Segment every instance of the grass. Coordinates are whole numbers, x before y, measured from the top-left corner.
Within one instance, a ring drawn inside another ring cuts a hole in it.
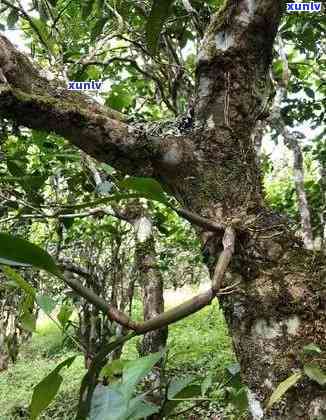
[[[32,396],[33,388],[39,382],[47,375],[61,362],[67,358],[74,355],[74,351],[63,344],[61,332],[53,322],[49,321],[38,327],[37,334],[34,334],[31,340],[23,346],[18,360],[15,365],[11,365],[7,371],[0,374],[0,420],[11,420],[23,418]],[[64,400],[65,410],[69,405],[69,400],[73,400],[73,404],[75,404],[79,384],[84,372],[83,361],[83,356],[78,356],[72,365],[69,370],[63,370],[62,375],[64,379],[62,388],[56,400],[49,410],[39,418],[46,419],[69,419],[69,412],[67,417],[58,410]]]
[[[204,378],[208,370],[218,377],[222,376],[226,365],[234,362],[234,357],[231,347],[231,341],[228,335],[223,317],[216,302],[210,306],[170,327],[168,344],[169,354],[167,369],[169,375],[177,376],[181,374],[189,373]],[[75,353],[72,347],[62,343],[61,333],[55,324],[51,321],[47,321],[40,326],[30,341],[23,346],[18,360],[15,365],[11,365],[8,370],[0,374],[0,420],[13,420],[26,418],[25,413],[31,399],[33,387],[54,369],[61,362]],[[73,419],[78,396],[78,390],[81,379],[84,373],[83,356],[78,356],[70,368],[62,370],[63,382],[60,391],[55,400],[40,418],[44,420],[69,420]],[[127,343],[123,353],[123,358],[130,359],[137,358],[136,344],[139,337]]]

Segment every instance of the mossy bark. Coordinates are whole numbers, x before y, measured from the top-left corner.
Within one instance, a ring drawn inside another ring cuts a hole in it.
[[[306,378],[286,394],[283,400],[269,411],[264,408],[271,394],[279,383],[303,367],[304,360],[300,356],[305,345],[315,342],[326,352],[326,264],[320,255],[304,250],[302,244],[291,231],[285,218],[272,212],[266,207],[253,140],[254,131],[258,121],[264,118],[269,101],[270,85],[268,71],[270,66],[273,40],[276,32],[278,3],[244,1],[241,5],[248,5],[246,10],[229,2],[229,11],[217,16],[209,28],[200,51],[197,72],[196,127],[192,137],[193,154],[182,162],[170,181],[176,194],[189,209],[222,225],[232,225],[237,235],[235,254],[230,269],[230,278],[241,282],[237,292],[222,298],[220,302],[225,313],[241,368],[243,381],[250,390],[250,405],[252,419],[316,419],[325,417],[326,399],[325,390]],[[203,249],[212,273],[222,245],[220,234],[202,231]],[[225,24],[219,23],[222,17]]]

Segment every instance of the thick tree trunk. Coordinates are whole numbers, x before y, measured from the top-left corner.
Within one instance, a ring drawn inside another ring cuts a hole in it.
[[[262,146],[264,131],[266,127],[266,122],[264,121],[259,120],[257,123],[256,128],[253,135],[253,142],[256,153],[257,165],[260,169],[261,162]]]
[[[271,49],[269,45],[275,28],[268,25],[268,19],[250,19],[246,13],[240,11],[233,20],[233,28],[214,20],[207,33],[199,57],[198,72],[197,123],[202,129],[193,135],[196,146],[196,162],[192,161],[192,176],[188,184],[181,180],[187,180],[187,169],[173,181],[188,208],[223,225],[230,224],[236,228],[237,234],[236,252],[231,269],[237,280],[241,280],[241,292],[225,297],[221,301],[233,339],[235,350],[241,365],[243,382],[250,388],[250,408],[253,419],[311,419],[324,414],[326,396],[321,387],[307,380],[289,392],[281,403],[266,413],[264,406],[275,387],[301,366],[299,356],[303,346],[313,342],[325,347],[326,304],[325,299],[326,286],[325,263],[322,259],[302,250],[299,243],[287,228],[286,220],[265,208],[251,136],[268,88],[268,71]],[[220,237],[204,231],[202,235],[205,251],[209,253],[213,262],[221,248]],[[246,31],[242,32],[248,21],[261,35],[248,40]],[[272,6],[269,10],[269,18],[273,13]]]

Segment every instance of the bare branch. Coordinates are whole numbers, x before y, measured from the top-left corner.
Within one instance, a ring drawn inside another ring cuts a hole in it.
[[[165,327],[182,319],[198,311],[204,307],[210,304],[215,296],[219,291],[227,268],[229,264],[234,251],[235,234],[233,228],[227,227],[224,235],[223,242],[224,250],[220,255],[216,267],[212,282],[212,288],[198,295],[176,307],[144,322],[136,322],[132,320],[125,314],[112,305],[108,304],[104,299],[97,295],[91,290],[84,286],[76,279],[65,277],[64,280],[69,286],[88,301],[93,304],[106,314],[111,320],[116,322],[128,329],[134,331],[138,334],[143,334]]]
[[[66,138],[76,146],[99,161],[108,162],[125,173],[149,176],[153,174],[155,161],[159,160],[160,152],[160,143],[158,139],[149,138],[144,131],[130,126],[121,121],[121,114],[103,107],[87,96],[78,92],[69,91],[64,84],[59,81],[50,81],[41,76],[38,70],[25,55],[21,53],[4,37],[0,35],[0,82],[0,112],[1,116],[15,121],[24,126],[58,134]]]
[[[220,291],[222,284],[223,279],[227,268],[231,260],[232,256],[234,252],[235,234],[233,227],[227,227],[224,234],[223,241],[223,245],[224,249],[219,258],[215,268],[214,275],[212,281],[212,289],[216,295]]]
[[[60,258],[58,261],[58,266],[65,270],[78,275],[86,279],[89,279],[94,273],[76,264],[65,258]]]
[[[175,207],[171,208],[180,216],[185,219],[192,223],[205,229],[209,231],[222,231],[226,227],[221,224],[203,217],[199,215],[184,208],[173,208]]]

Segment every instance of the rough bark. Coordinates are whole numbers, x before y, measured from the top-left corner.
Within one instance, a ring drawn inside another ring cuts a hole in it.
[[[240,281],[240,291],[223,297],[221,301],[233,339],[235,349],[241,365],[243,381],[249,386],[251,414],[254,419],[312,419],[325,415],[326,396],[321,387],[308,380],[288,392],[283,401],[267,413],[264,404],[278,383],[300,367],[299,353],[303,345],[314,342],[325,350],[326,344],[325,324],[326,320],[326,263],[317,255],[303,249],[290,231],[284,218],[269,211],[265,205],[252,137],[258,119],[265,113],[270,91],[269,71],[272,58],[272,48],[281,14],[281,1],[269,0],[228,0],[220,13],[213,17],[203,39],[198,58],[194,130],[185,138],[168,136],[151,143],[144,134],[130,134],[126,123],[114,122],[104,114],[88,111],[86,105],[80,109],[54,91],[54,102],[44,101],[44,93],[38,85],[32,94],[17,77],[10,80],[5,65],[14,61],[3,59],[4,51],[15,57],[12,47],[2,42],[0,47],[1,65],[3,72],[10,84],[5,84],[0,93],[0,111],[2,115],[13,118],[26,126],[56,131],[99,160],[109,162],[125,172],[155,176],[165,183],[187,209],[223,227],[232,227],[236,233],[236,245],[230,273]],[[205,255],[209,257],[212,276],[219,253],[222,249],[222,232],[204,229],[200,231]],[[202,298],[206,305],[214,297],[210,293]],[[70,105],[58,109],[58,103]],[[35,112],[42,116],[36,121]],[[201,307],[197,300],[194,305]]]
[[[135,268],[138,274],[138,280],[141,286],[143,294],[143,310],[144,322],[156,317],[164,312],[163,279],[162,275],[158,269],[152,221],[145,213],[140,205],[136,206],[138,212],[138,216],[133,223],[135,232],[136,243],[135,254]],[[168,335],[168,326],[151,331],[143,335],[142,339],[138,346],[138,351],[141,356],[145,356],[151,353],[162,351],[166,346]],[[150,380],[153,391],[150,397],[151,402],[158,404],[162,404],[162,382],[164,381],[162,363],[161,360],[154,368],[148,378]],[[149,416],[149,420],[155,420],[160,418],[157,414]]]
[[[164,312],[163,282],[163,278],[157,266],[157,258],[155,248],[155,242],[153,234],[153,224],[148,216],[144,215],[135,220],[134,227],[135,228],[136,244],[135,254],[136,260],[136,268],[139,274],[139,280],[143,290],[143,296],[144,318],[145,321],[153,318]],[[163,328],[146,333],[139,348],[140,354],[145,355],[163,350],[166,345],[169,330],[165,327]]]
[[[320,217],[321,224],[321,228],[322,232],[321,233],[322,238],[321,245],[321,249],[324,255],[326,256],[326,168],[325,164],[322,161],[320,164],[320,184],[322,196],[322,207]]]
[[[314,245],[313,236],[311,222],[310,211],[304,184],[304,177],[303,154],[299,142],[297,138],[296,133],[291,133],[286,129],[285,143],[293,152],[293,172],[300,215],[301,222],[302,236],[304,244],[307,249],[314,250]]]
[[[293,153],[293,175],[297,198],[298,206],[300,214],[300,221],[302,233],[302,237],[305,247],[310,250],[314,250],[314,244],[311,221],[311,216],[304,184],[305,175],[304,172],[304,164],[303,155],[299,141],[304,137],[300,132],[291,132],[287,127],[281,115],[281,105],[282,101],[286,96],[286,89],[281,85],[279,85],[277,94],[275,98],[274,106],[271,115],[270,122],[273,128],[274,128],[282,135],[285,144]]]

